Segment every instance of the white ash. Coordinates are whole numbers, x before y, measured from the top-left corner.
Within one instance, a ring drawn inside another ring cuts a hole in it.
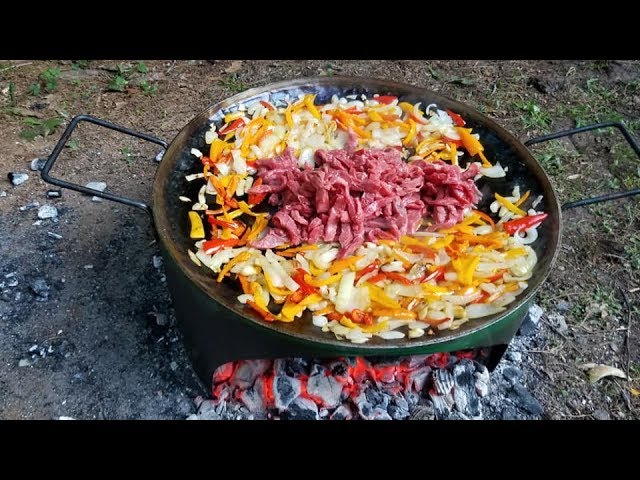
[[[0,191],[0,197],[5,197],[7,196],[7,192],[5,191]]]
[[[102,192],[106,190],[107,186],[108,185],[104,182],[100,181],[94,181],[86,184],[85,187]],[[100,197],[96,196],[92,196],[92,201],[95,202],[101,202],[102,200]]]
[[[30,163],[30,169],[33,171],[41,171],[44,167],[47,161],[47,158],[34,158]]]

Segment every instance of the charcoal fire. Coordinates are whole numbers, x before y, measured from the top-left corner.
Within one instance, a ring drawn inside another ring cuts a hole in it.
[[[384,420],[464,418],[483,418],[479,398],[488,394],[489,373],[482,362],[486,355],[486,350],[472,350],[449,354],[445,353],[390,359],[367,359],[360,357],[344,357],[328,360],[295,358],[271,360],[245,360],[227,363],[214,372],[212,399],[199,401],[200,411],[212,412],[210,418],[241,419],[317,419],[346,420],[353,419]]]

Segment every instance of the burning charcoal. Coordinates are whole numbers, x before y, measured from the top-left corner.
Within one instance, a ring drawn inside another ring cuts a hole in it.
[[[387,410],[392,419],[399,420],[406,419],[409,415],[409,406],[407,401],[401,396],[395,396],[392,400]]]
[[[435,412],[433,407],[431,403],[425,405],[421,405],[413,408],[410,412],[410,420],[433,420],[435,417]]]
[[[309,395],[322,399],[323,406],[327,408],[335,408],[340,403],[340,399],[343,387],[341,383],[333,377],[325,375],[324,371],[323,371],[315,375],[310,376],[307,383],[307,391]]]
[[[481,416],[481,409],[478,397],[475,391],[475,382],[474,376],[475,366],[473,361],[465,359],[455,365],[453,372],[455,386],[453,394],[456,408],[462,414],[476,418]]]
[[[454,382],[453,377],[448,370],[443,368],[439,368],[434,370],[433,375],[433,382],[438,394],[443,395],[448,394],[452,390],[454,386]]]
[[[329,367],[333,376],[344,377],[348,375],[348,365],[343,362],[334,362],[336,363],[332,363]]]
[[[313,401],[303,397],[297,397],[291,404],[288,409],[284,410],[281,414],[281,418],[284,420],[315,420],[319,419],[317,405]]]
[[[197,413],[198,419],[205,420],[216,420],[220,419],[220,414],[215,411],[217,406],[215,402],[210,400],[206,400],[201,403]]]
[[[302,358],[295,358],[287,359],[285,366],[285,371],[288,376],[305,375],[309,375],[309,362]]]
[[[7,176],[12,185],[16,186],[20,185],[25,182],[29,179],[29,175],[25,173],[15,172],[10,172]]]
[[[488,395],[489,391],[490,379],[490,375],[487,367],[481,364],[476,363],[476,371],[474,374],[476,391],[480,397],[484,397]]]
[[[418,355],[410,357],[409,358],[408,367],[410,368],[414,368],[419,367],[425,365],[425,362],[428,356],[426,355]]]
[[[264,401],[262,397],[262,389],[253,387],[245,390],[241,393],[240,398],[249,411],[253,413],[257,413],[264,412],[265,408]]]
[[[236,369],[230,382],[232,386],[245,390],[253,386],[257,377],[265,372],[269,366],[268,362],[257,360],[249,360],[240,362],[240,364]]]
[[[431,391],[429,394],[433,404],[436,419],[444,419],[448,418],[452,408],[455,403],[453,397],[449,392],[445,395],[439,395],[438,393]]]
[[[407,388],[411,388],[413,386],[414,389],[419,392],[423,391],[428,380],[431,372],[431,368],[427,366],[424,366],[413,371],[409,374],[409,378],[407,384]]]
[[[343,405],[341,405],[331,414],[330,419],[333,420],[349,420],[353,418],[353,415],[351,411],[347,406]]]
[[[294,399],[300,395],[301,391],[301,383],[298,379],[278,374],[273,377],[273,392],[275,401],[275,405],[278,410],[282,411],[287,409]]]
[[[410,408],[416,406],[420,401],[420,396],[417,392],[409,391],[404,393],[404,397],[406,400]]]
[[[225,364],[218,367],[215,371],[213,375],[213,383],[216,384],[226,381],[231,377],[234,371],[235,366],[233,362],[229,362]]]
[[[376,388],[372,386],[365,391],[365,397],[372,406],[384,409],[386,411],[390,400],[390,396],[381,392]]]

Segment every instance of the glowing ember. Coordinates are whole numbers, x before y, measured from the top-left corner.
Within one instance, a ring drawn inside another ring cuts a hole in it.
[[[459,351],[453,354],[442,353],[393,359],[368,360],[362,357],[310,361],[300,358],[269,360],[246,360],[228,363],[218,368],[213,376],[212,405],[216,410],[225,411],[229,402],[241,403],[253,418],[285,419],[404,419],[409,417],[412,409],[429,403],[438,419],[448,417],[454,406],[462,417],[481,417],[478,395],[487,395],[488,375],[486,367],[480,362],[486,358],[487,350]]]

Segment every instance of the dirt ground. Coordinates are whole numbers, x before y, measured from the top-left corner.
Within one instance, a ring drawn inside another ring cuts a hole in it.
[[[48,155],[71,117],[85,112],[169,140],[201,109],[244,88],[302,76],[347,74],[385,78],[421,85],[475,107],[523,139],[596,121],[621,120],[636,134],[640,128],[640,62],[594,61],[215,61],[0,61],[0,419],[100,418],[184,418],[195,410],[191,399],[205,393],[190,367],[177,330],[162,272],[148,218],[135,209],[66,191],[59,200],[46,198],[47,186],[29,166],[32,159]],[[564,212],[565,232],[558,262],[537,301],[545,312],[540,323],[541,345],[522,354],[522,368],[528,372],[528,387],[545,408],[544,418],[639,419],[640,412],[640,198],[621,200]],[[571,201],[601,192],[640,187],[640,163],[618,132],[586,133],[532,149],[553,180],[562,201]],[[53,172],[64,179],[84,184],[91,181],[106,181],[108,191],[148,200],[158,153],[155,147],[90,126],[81,126]],[[592,385],[581,366],[589,362],[618,367],[629,379],[607,377]],[[22,208],[34,202],[57,207],[58,219],[37,221],[38,208]],[[15,188],[7,179],[8,172],[29,173],[29,180]]]

